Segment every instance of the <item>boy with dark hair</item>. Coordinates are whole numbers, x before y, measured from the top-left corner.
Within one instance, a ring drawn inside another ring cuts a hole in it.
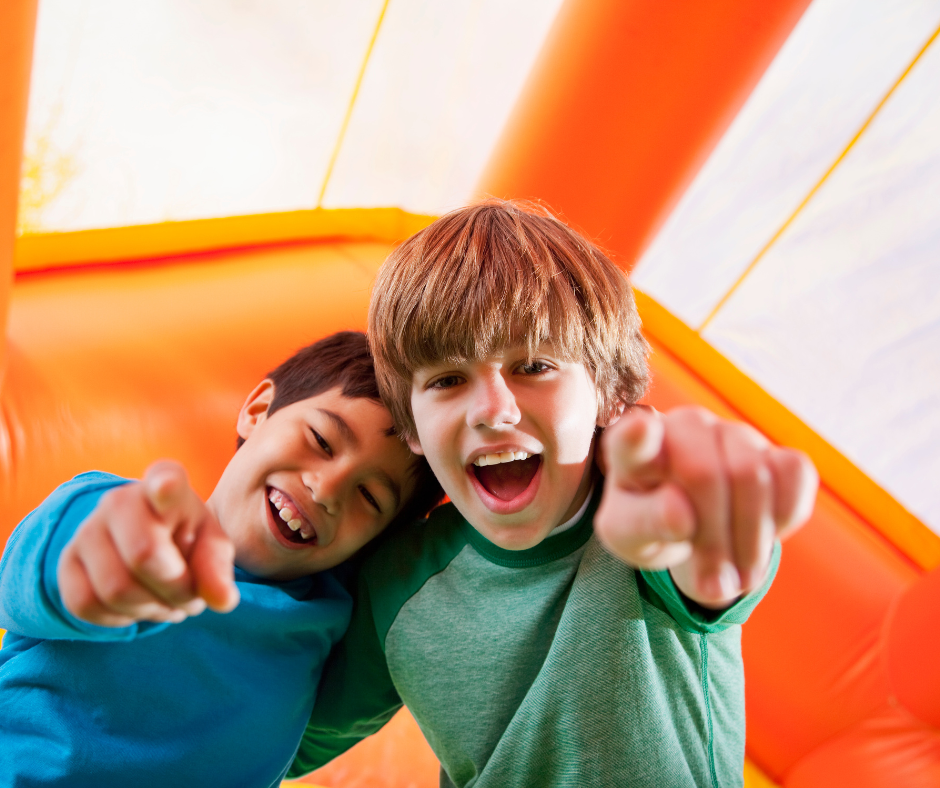
[[[646,349],[628,281],[595,246],[545,212],[508,203],[489,203],[450,213],[400,246],[383,266],[373,291],[369,330],[381,392],[410,447],[425,456],[452,502],[380,546],[364,563],[351,627],[328,661],[320,694],[290,774],[297,775],[321,765],[384,724],[404,701],[442,763],[441,786],[655,786],[659,788],[742,784],[744,717],[740,627],[771,582],[779,553],[775,537],[807,518],[815,489],[815,472],[802,454],[773,447],[754,430],[690,408],[663,415],[635,406],[647,382]]]
[[[399,516],[420,517],[441,499],[440,489],[423,460],[414,457],[395,434],[389,413],[379,400],[371,357],[364,334],[345,331],[308,346],[269,374],[250,394],[237,419],[240,445],[205,504],[189,487],[183,468],[172,462],[156,463],[138,483],[100,472],[83,473],[59,488],[13,532],[0,565],[0,625],[8,629],[0,655],[0,783],[22,785],[276,786],[283,779],[312,708],[323,661],[348,624],[351,597],[329,569],[345,561]]]

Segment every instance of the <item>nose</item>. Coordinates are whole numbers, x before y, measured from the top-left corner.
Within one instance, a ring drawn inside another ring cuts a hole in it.
[[[314,501],[331,515],[337,515],[341,511],[343,496],[348,485],[349,471],[339,463],[334,462],[321,467],[307,477],[305,484],[310,491]]]
[[[502,426],[513,426],[520,421],[521,416],[515,395],[500,371],[494,370],[489,374],[480,376],[474,387],[473,398],[467,414],[467,422],[470,427],[498,428]]]

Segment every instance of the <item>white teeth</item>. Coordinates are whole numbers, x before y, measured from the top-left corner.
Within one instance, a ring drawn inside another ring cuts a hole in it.
[[[278,511],[279,518],[285,522],[292,531],[296,532],[300,531],[300,535],[305,539],[310,539],[315,535],[315,531],[311,525],[305,523],[299,512],[294,512],[294,505],[284,494],[277,490],[272,490],[268,498]]]
[[[505,463],[517,460],[523,460],[535,455],[531,455],[523,451],[516,452],[507,452],[488,454],[477,458],[473,464],[479,467],[490,465]]]

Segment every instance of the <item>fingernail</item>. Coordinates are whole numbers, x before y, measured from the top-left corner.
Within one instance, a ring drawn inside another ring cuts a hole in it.
[[[181,610],[175,610],[169,614],[167,618],[168,622],[176,624],[183,622],[187,617],[186,612]]]
[[[722,568],[719,577],[719,583],[723,599],[729,599],[741,595],[741,579],[735,567],[730,564],[725,564]]]

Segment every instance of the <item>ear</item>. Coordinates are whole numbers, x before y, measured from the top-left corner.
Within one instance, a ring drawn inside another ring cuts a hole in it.
[[[598,413],[598,418],[596,422],[596,426],[603,428],[609,427],[616,423],[622,416],[625,411],[626,403],[619,399],[605,414]]]
[[[256,427],[265,420],[269,406],[273,400],[275,392],[275,384],[269,379],[265,379],[255,387],[246,400],[239,412],[236,428],[239,436],[246,441]]]
[[[424,453],[420,444],[419,440],[415,437],[416,438],[407,438],[406,442],[409,448],[414,454],[423,456]]]

